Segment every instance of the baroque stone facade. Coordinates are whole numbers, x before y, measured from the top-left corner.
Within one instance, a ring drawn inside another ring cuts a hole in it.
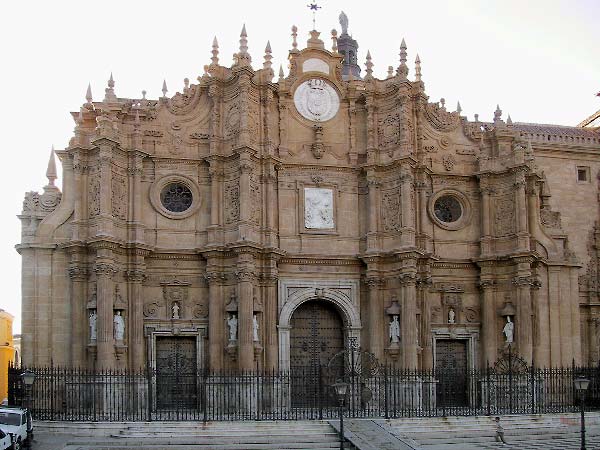
[[[93,101],[90,89],[79,112],[73,113],[76,127],[68,148],[52,152],[44,193],[26,193],[22,215],[22,242],[16,247],[22,256],[22,360],[24,364],[120,368],[156,367],[164,360],[165,342],[187,342],[196,367],[215,369],[289,368],[306,351],[327,355],[327,342],[312,350],[299,331],[297,312],[310,301],[333,308],[346,345],[359,345],[387,364],[409,368],[430,368],[450,356],[439,354],[449,341],[465,348],[463,365],[478,367],[494,363],[510,341],[514,353],[537,366],[564,366],[572,363],[597,364],[600,356],[599,213],[600,136],[598,129],[514,123],[497,109],[493,123],[473,121],[427,97],[417,56],[414,78],[408,79],[407,46],[402,41],[399,67],[382,80],[373,77],[370,54],[361,80],[356,59],[357,42],[349,37],[344,18],[339,50],[337,31],[330,51],[314,30],[304,50],[298,47],[295,27],[287,77],[281,69],[276,83],[268,45],[261,70],[252,68],[244,28],[233,67],[220,66],[218,44],[213,42],[212,61],[194,85],[187,78],[182,92],[156,100],[117,98],[111,76],[103,101]],[[55,185],[54,153],[63,166],[62,194]],[[319,332],[319,317],[305,321]]]

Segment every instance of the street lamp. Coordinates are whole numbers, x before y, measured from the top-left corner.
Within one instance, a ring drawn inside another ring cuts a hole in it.
[[[32,386],[35,380],[36,375],[33,371],[29,370],[25,370],[20,374],[23,384],[25,388],[25,394],[26,406],[29,407],[29,399]]]
[[[578,376],[574,381],[574,385],[580,396],[581,420],[581,450],[586,450],[585,431],[585,422],[584,411],[585,395],[587,390],[590,383],[590,380],[582,376]]]
[[[345,398],[348,390],[349,384],[342,381],[338,381],[331,386],[335,389],[339,404],[340,429],[340,450],[344,450],[344,439],[343,416],[343,407]]]

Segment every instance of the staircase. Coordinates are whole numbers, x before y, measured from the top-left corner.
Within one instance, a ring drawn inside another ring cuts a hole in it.
[[[305,421],[275,422],[268,421],[248,422],[210,422],[206,424],[193,422],[90,423],[36,422],[36,434],[51,433],[68,434],[72,437],[63,450],[157,450],[161,449],[178,450],[322,450],[339,449],[339,437],[335,430],[326,422],[316,421]],[[346,449],[355,449],[347,444]]]
[[[410,418],[379,420],[374,421],[386,427],[389,432],[401,438],[411,440],[424,449],[442,449],[450,445],[457,445],[461,444],[473,446],[495,443],[496,427],[494,416],[470,416],[468,417]],[[517,415],[501,416],[500,422],[504,430],[505,439],[512,444],[522,441],[547,440],[564,438],[570,436],[578,436],[580,428],[580,415],[575,413],[547,415]],[[600,412],[587,412],[586,418],[587,435],[590,437],[600,435]]]

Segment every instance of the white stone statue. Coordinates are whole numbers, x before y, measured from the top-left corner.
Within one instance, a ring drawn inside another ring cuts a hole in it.
[[[180,308],[177,302],[174,302],[172,306],[172,318],[175,319],[180,319],[180,315],[179,314]]]
[[[97,315],[95,310],[92,310],[89,317],[90,338],[92,341],[97,339]]]
[[[254,342],[258,342],[259,340],[259,325],[258,321],[257,316],[255,313],[253,316],[253,340]]]
[[[121,316],[121,311],[116,311],[116,313],[113,318],[113,324],[114,336],[115,340],[119,341],[123,341],[124,337],[125,327],[124,319],[122,315]]]
[[[455,322],[455,313],[453,309],[450,309],[448,313],[448,323],[450,324],[454,324]]]
[[[398,316],[394,315],[392,320],[389,325],[389,336],[392,344],[393,343],[399,343],[400,341],[400,325],[398,321]]]
[[[230,315],[227,321],[227,322],[229,329],[229,340],[232,341],[236,341],[237,339],[237,332],[238,320],[236,316],[237,315]]]
[[[503,330],[504,336],[505,334],[506,342],[507,344],[513,343],[514,328],[514,324],[515,323],[511,322],[510,316],[507,316],[507,322],[504,327]]]

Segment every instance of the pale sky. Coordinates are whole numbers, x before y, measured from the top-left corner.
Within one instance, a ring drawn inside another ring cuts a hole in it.
[[[210,61],[212,39],[216,35],[220,45],[220,64],[231,65],[233,53],[238,50],[241,26],[245,23],[254,67],[261,68],[267,39],[271,42],[276,72],[291,48],[290,27],[298,25],[298,42],[303,49],[313,22],[305,0],[221,1],[55,0],[3,1],[0,22],[0,85],[2,104],[0,111],[7,195],[0,235],[0,266],[3,279],[0,307],[15,315],[14,333],[20,332],[20,257],[13,248],[20,240],[20,224],[16,216],[20,212],[25,191],[40,190],[46,184],[45,171],[51,146],[61,149],[67,145],[74,126],[69,111],[78,111],[90,81],[95,101],[102,99],[111,70],[114,74],[116,95],[138,99],[145,88],[148,98],[158,98],[165,78],[171,95],[182,90],[185,76],[193,83]],[[421,56],[423,79],[432,102],[444,97],[448,108],[453,111],[458,100],[470,121],[477,112],[483,121],[491,120],[497,103],[514,121],[574,125],[600,108],[600,98],[593,95],[600,90],[600,0],[408,1],[354,1],[320,0],[316,23],[328,50],[331,46],[330,29],[342,31],[337,18],[342,9],[349,16],[349,31],[359,43],[359,61],[363,70],[366,51],[371,50],[376,77],[385,78],[388,64],[397,67],[400,41],[406,38],[411,80],[414,76],[413,62],[417,52]]]

